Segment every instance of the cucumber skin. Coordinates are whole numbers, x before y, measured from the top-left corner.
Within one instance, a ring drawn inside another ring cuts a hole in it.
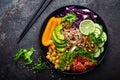
[[[96,23],[95,22],[95,27],[99,28],[102,32],[103,30],[103,28],[100,24]]]
[[[100,49],[97,49],[99,50],[94,53],[94,58],[98,58],[100,55]]]
[[[101,37],[105,43],[107,40],[107,36],[105,32],[103,32],[101,36]]]
[[[100,50],[101,55],[104,51],[104,47],[101,47]]]
[[[99,49],[100,48],[104,46],[105,42],[103,42],[99,44],[98,45]]]
[[[94,33],[96,38],[100,37],[103,31],[100,30],[100,29],[96,27]]]

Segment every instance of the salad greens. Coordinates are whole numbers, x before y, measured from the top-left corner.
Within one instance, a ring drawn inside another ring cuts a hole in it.
[[[102,43],[102,41],[101,37],[96,38],[94,33],[90,33],[92,34],[89,34],[89,36],[92,40],[94,43],[98,44]]]
[[[64,56],[66,57],[60,57],[61,61],[62,61],[60,65],[60,69],[63,69],[66,63],[65,64],[66,60],[70,62],[71,65],[74,64],[74,60],[73,62],[74,57],[79,56],[86,57],[90,59],[95,65],[97,61],[96,61],[94,57],[94,53],[92,52],[86,52],[84,49],[80,48],[75,48],[74,51],[67,53],[64,52]]]
[[[92,52],[87,52],[83,49],[81,48],[77,48],[74,52],[73,54],[77,55],[75,56],[79,55],[83,57],[87,57],[88,58],[94,63],[96,63],[96,60],[94,58],[94,53]]]
[[[13,58],[13,60],[17,62],[20,58],[22,58],[26,61],[25,64],[27,65],[32,63],[33,61],[31,58],[31,57],[35,50],[33,49],[35,48],[31,48],[28,50],[24,49],[20,49],[20,50]]]
[[[76,19],[76,15],[73,13],[71,13],[63,17],[62,18],[62,22],[67,21],[71,23],[73,23]]]

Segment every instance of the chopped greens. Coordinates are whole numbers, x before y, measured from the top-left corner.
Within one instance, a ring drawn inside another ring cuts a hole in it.
[[[62,69],[63,71],[65,64],[66,66],[66,59],[62,57],[60,57],[61,62],[59,66],[61,71]]]
[[[23,58],[25,61],[26,66],[27,65],[32,63],[33,61],[31,58],[31,57],[35,50],[33,49],[35,48],[31,48],[28,50],[24,49],[20,49],[20,50],[13,58],[13,60],[17,62],[20,58]]]
[[[32,64],[33,60],[32,61],[31,57],[33,54],[35,50],[34,48],[30,48],[29,50],[25,49],[20,49],[18,53],[14,55],[16,56],[13,57],[13,59],[16,63],[21,57],[24,61],[25,59],[25,65],[29,65]],[[39,58],[38,61],[39,62],[35,64],[32,68],[34,70],[41,70],[46,69],[46,66],[44,62],[42,62],[42,58]]]
[[[71,13],[63,17],[62,18],[62,22],[67,21],[71,23],[73,23],[76,19],[76,15],[73,13]]]
[[[89,34],[89,36],[92,40],[94,43],[99,44],[103,42],[101,38],[101,37],[96,38],[94,33],[90,33],[92,34]]]
[[[96,63],[96,60],[94,58],[94,53],[93,52],[89,52],[89,53],[84,50],[85,49],[80,48],[76,48],[75,50],[69,53],[65,53],[64,51],[64,57],[60,57],[61,61],[62,61],[60,65],[60,69],[63,69],[66,63],[65,62],[65,61],[69,61],[71,65],[74,64],[74,60],[73,62],[74,57],[79,56],[86,57],[90,59],[93,63]]]
[[[20,58],[21,56],[22,55],[28,51],[25,49],[20,49],[20,51],[14,56],[13,60],[17,62]]]
[[[46,69],[46,66],[44,62],[43,63],[41,58],[39,58],[38,61],[38,63],[34,65],[32,69],[35,70],[41,70]]]

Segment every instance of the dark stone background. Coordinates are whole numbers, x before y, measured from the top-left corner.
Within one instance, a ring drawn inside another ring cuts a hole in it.
[[[42,0],[0,0],[0,80],[120,80],[120,54],[120,6],[120,0],[53,0],[53,1],[43,13],[41,16],[26,35],[19,45],[16,43],[21,33],[24,29],[29,20],[35,11],[38,7]],[[25,48],[27,49],[33,47],[37,50],[36,51],[32,57],[34,59],[34,63],[37,62],[38,57],[40,56],[39,41],[39,35],[41,26],[45,19],[50,13],[59,8],[66,5],[72,5],[72,4],[85,6],[93,10],[101,16],[105,23],[107,27],[109,35],[110,46],[108,52],[103,61],[97,68],[90,72],[86,74],[78,76],[70,76],[50,71],[51,70],[39,71],[35,71],[31,70],[32,65],[27,67],[24,64],[22,60],[19,60],[16,64],[12,59],[12,58],[20,48]]]

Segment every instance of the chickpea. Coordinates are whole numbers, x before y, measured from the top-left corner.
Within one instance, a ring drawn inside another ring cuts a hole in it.
[[[66,61],[66,64],[69,64],[69,61]]]
[[[49,46],[49,52],[52,52],[52,50]]]
[[[47,51],[47,55],[50,55],[52,53],[48,52]]]
[[[65,66],[64,69],[65,70],[68,68]]]
[[[56,58],[57,57],[52,57],[53,62]]]
[[[53,57],[55,56],[51,55],[49,56]]]
[[[56,55],[56,59],[60,58],[58,57],[60,56]]]
[[[58,56],[61,56],[61,53],[58,53]]]
[[[50,55],[47,55],[46,58],[49,59],[50,59]]]
[[[53,52],[56,52],[56,49],[54,49]]]
[[[55,62],[53,59],[52,63],[54,64]]]
[[[55,69],[58,69],[59,67],[59,65],[57,64],[55,64]]]
[[[61,57],[62,56],[65,54],[61,53]]]
[[[56,56],[56,52],[52,52],[52,55],[55,56]]]
[[[52,61],[52,58],[50,56],[49,60]]]
[[[69,67],[70,67],[70,64],[66,65]]]
[[[67,67],[66,70],[70,70],[70,67]]]
[[[58,59],[57,58],[56,63],[60,63],[60,60]]]

